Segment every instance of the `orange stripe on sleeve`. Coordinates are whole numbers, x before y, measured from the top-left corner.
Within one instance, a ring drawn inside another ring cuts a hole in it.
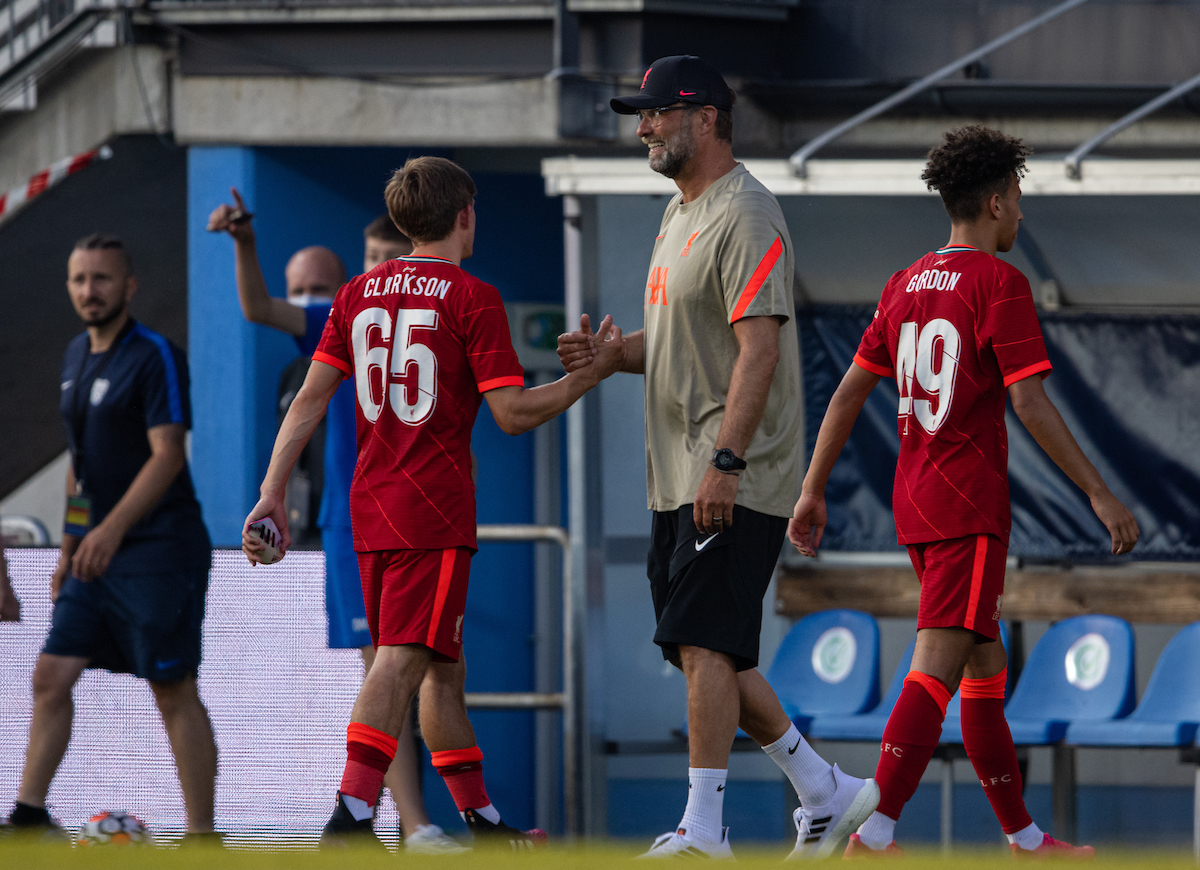
[[[483,761],[483,754],[479,746],[475,745],[467,748],[450,750],[435,751],[430,753],[433,766],[437,768],[452,766],[469,763],[479,762]]]
[[[452,580],[457,549],[450,548],[442,550],[442,559],[438,577],[436,593],[425,645],[432,649],[436,639],[436,635]]]
[[[969,629],[975,624],[982,584],[987,552],[988,536],[980,533],[976,538],[976,543],[965,622],[965,627]]]
[[[951,695],[946,686],[939,679],[917,671],[910,671],[906,677],[905,682],[913,681],[921,685],[939,707],[944,718]]]
[[[319,351],[315,351],[312,356],[313,360],[327,364],[334,367],[343,372],[345,378],[352,375],[352,368],[345,362],[329,354]]]
[[[355,742],[369,746],[378,750],[394,758],[398,747],[398,739],[363,723],[350,722],[347,729],[347,743]]]
[[[745,310],[752,302],[783,252],[782,239],[778,237],[761,260],[743,291],[730,317],[730,323],[735,322],[743,317]]]
[[[477,384],[477,388],[480,393],[506,386],[518,386],[523,387],[525,382],[523,376],[519,376],[512,375],[487,380]]]
[[[1044,372],[1043,379],[1048,376],[1052,368],[1051,362],[1045,360],[1021,369],[1005,377],[1004,382],[1004,387],[1006,388],[1014,383],[1040,372]]]
[[[882,377],[895,378],[895,372],[890,369],[867,360],[857,353],[853,357],[853,362],[867,371]]]
[[[963,678],[960,682],[959,692],[962,699],[1004,699],[1007,680],[1007,667],[997,674],[988,678]]]

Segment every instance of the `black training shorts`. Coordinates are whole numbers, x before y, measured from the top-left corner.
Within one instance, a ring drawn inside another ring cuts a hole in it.
[[[662,649],[664,658],[679,666],[678,645],[696,646],[729,654],[739,671],[757,667],[762,616],[762,603],[780,553],[789,520],[764,514],[734,505],[732,528],[712,536],[699,531],[693,523],[693,504],[667,512],[653,513],[651,546],[648,556],[648,573],[657,621],[654,640]]]
[[[110,572],[86,584],[71,574],[64,583],[52,612],[51,628],[43,650],[48,654],[88,658],[90,668],[101,668],[158,682],[167,682],[197,676],[201,656],[203,619],[209,578],[207,569],[201,570],[129,574]]]

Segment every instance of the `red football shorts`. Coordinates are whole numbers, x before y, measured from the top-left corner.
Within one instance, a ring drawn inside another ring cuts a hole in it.
[[[1007,548],[995,535],[979,534],[960,538],[908,545],[909,555],[921,585],[918,619],[918,629],[927,628],[961,627],[969,629],[990,640],[998,638],[1001,605],[1004,583]]]
[[[397,550],[358,552],[358,558],[368,626],[375,646],[418,644],[431,648],[434,661],[455,662],[459,659],[462,643],[462,628],[472,550],[463,547],[443,550]]]

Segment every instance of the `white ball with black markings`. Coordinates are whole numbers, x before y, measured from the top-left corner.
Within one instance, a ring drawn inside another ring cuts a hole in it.
[[[282,538],[278,529],[270,517],[265,517],[250,524],[249,529],[250,534],[264,543],[264,549],[254,558],[265,564],[273,564],[283,558],[282,545]]]

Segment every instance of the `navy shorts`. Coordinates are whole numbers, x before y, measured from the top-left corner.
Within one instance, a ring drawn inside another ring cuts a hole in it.
[[[325,554],[325,598],[328,632],[328,647],[335,649],[352,649],[372,646],[372,639],[366,614],[358,557],[353,547],[352,533],[350,529],[322,528],[322,543]]]
[[[110,572],[87,584],[72,575],[65,581],[53,608],[51,626],[43,651],[49,654],[88,658],[89,666],[163,683],[197,676],[201,658],[202,628],[208,584],[208,569],[189,571],[127,574]]]
[[[756,667],[758,662],[763,600],[780,553],[789,519],[760,513],[735,504],[732,528],[712,536],[700,532],[693,523],[693,506],[689,504],[668,512],[654,512],[652,523],[652,541],[648,559],[648,573],[657,621],[654,640],[662,649],[664,658],[679,666],[679,645],[695,646],[728,654],[739,672]]]

